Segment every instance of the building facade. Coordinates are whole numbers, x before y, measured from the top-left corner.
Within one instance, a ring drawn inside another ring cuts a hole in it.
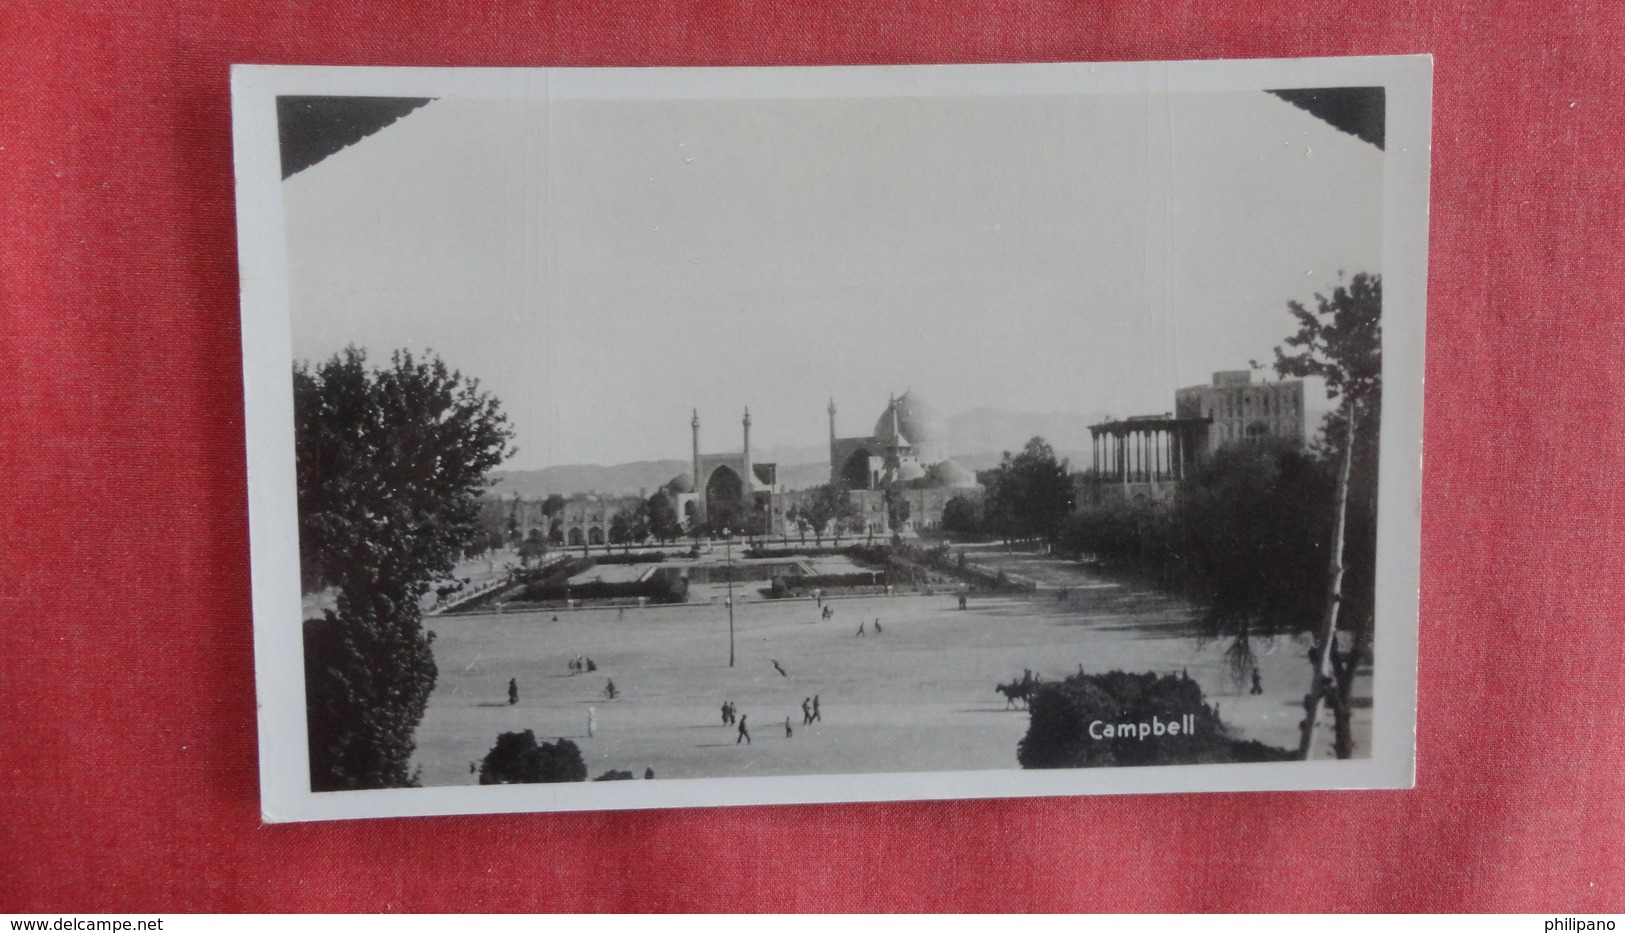
[[[1251,370],[1214,372],[1212,384],[1181,388],[1175,392],[1175,415],[1182,419],[1206,418],[1211,422],[1204,436],[1199,439],[1198,457],[1231,441],[1269,437],[1285,438],[1301,444],[1306,439],[1306,417],[1304,405],[1304,383],[1300,380],[1253,383]]]

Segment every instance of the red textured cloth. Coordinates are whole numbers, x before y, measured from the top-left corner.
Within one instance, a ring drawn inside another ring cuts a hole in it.
[[[1625,337],[1624,6],[1616,0],[1479,4],[1307,0],[1213,3],[706,2],[594,3],[39,2],[0,3],[0,759],[0,911],[567,910],[1504,910],[1577,913],[1625,906],[1625,653],[1620,608],[1625,602]],[[265,827],[259,821],[228,76],[230,62],[505,66],[750,65],[1276,57],[1427,52],[1436,56],[1417,790],[1411,791],[1047,799],[416,819]]]

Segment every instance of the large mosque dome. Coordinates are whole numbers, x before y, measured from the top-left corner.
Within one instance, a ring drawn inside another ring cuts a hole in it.
[[[873,433],[876,438],[893,439],[894,431],[908,444],[920,452],[920,459],[927,463],[936,462],[947,457],[948,439],[947,422],[934,407],[910,390],[895,398],[877,420]]]

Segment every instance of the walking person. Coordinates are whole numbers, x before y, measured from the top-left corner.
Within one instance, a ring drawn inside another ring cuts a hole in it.
[[[820,700],[820,696],[815,694],[812,700],[812,721],[821,721]]]
[[[509,680],[508,689],[508,701],[509,705],[516,705],[518,698],[518,691],[516,678]]]
[[[788,739],[793,737],[793,733],[791,720],[789,716],[787,716],[784,723],[785,733],[785,737]]]
[[[803,725],[809,725],[813,721],[811,709],[811,698],[805,698],[801,706],[803,714]]]
[[[866,623],[860,621],[860,626],[856,633],[856,637],[866,637],[866,633],[865,628]]]
[[[746,722],[748,715],[743,715],[739,717],[737,730],[736,745],[742,741],[751,745],[751,741]]]
[[[882,633],[883,629],[880,620],[876,618],[873,624],[874,630],[877,635]]]
[[[721,706],[721,718],[723,724],[731,724],[731,716],[730,703],[725,700]]]
[[[1252,680],[1250,692],[1251,695],[1262,695],[1263,689],[1259,670],[1255,667],[1252,672],[1251,679]]]

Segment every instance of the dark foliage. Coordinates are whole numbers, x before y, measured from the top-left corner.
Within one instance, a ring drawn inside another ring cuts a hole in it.
[[[480,785],[503,784],[584,782],[587,777],[587,770],[578,746],[569,740],[560,738],[556,743],[538,743],[532,731],[500,733],[495,744],[482,761],[479,770]]]
[[[941,526],[944,531],[962,535],[980,535],[984,532],[981,511],[976,502],[966,496],[953,496],[944,506],[941,519]]]
[[[1063,524],[1072,511],[1075,493],[1067,462],[1056,458],[1053,448],[1040,437],[1033,437],[1018,454],[1005,453],[1000,467],[977,474],[987,488],[984,519],[987,529],[1008,539],[1041,539],[1052,544],[1058,540]]]
[[[632,780],[636,779],[631,771],[610,769],[600,776],[592,779],[595,782]]]
[[[663,543],[679,538],[682,530],[680,520],[668,494],[664,491],[658,491],[648,499],[646,510],[648,534]]]
[[[590,560],[592,565],[632,565],[650,563],[661,563],[667,559],[667,555],[662,551],[596,556]]]
[[[1252,742],[1235,743],[1193,680],[1174,675],[1136,674],[1114,671],[1100,675],[1071,675],[1063,681],[1040,684],[1029,698],[1031,719],[1027,735],[1019,742],[1017,759],[1024,768],[1046,768],[1159,765],[1288,759],[1288,753]],[[1196,734],[1094,738],[1089,733],[1091,724],[1175,723],[1187,713],[1195,717]]]
[[[641,598],[656,603],[681,603],[687,600],[688,582],[680,573],[663,570],[644,580],[623,582],[609,582],[589,581],[565,585],[561,584],[528,585],[518,599],[531,602],[556,602],[568,599],[580,600]]]
[[[768,594],[770,598],[782,598],[816,589],[825,590],[858,587],[884,587],[887,583],[887,574],[883,572],[858,572],[856,573],[773,577]]]
[[[852,498],[850,490],[844,483],[836,482],[815,487],[804,500],[799,513],[820,543],[825,534],[832,534],[838,540],[843,531],[848,530],[851,523],[859,518],[859,508]]]
[[[306,590],[334,589],[337,609],[305,627],[305,669],[312,788],[318,791],[408,786],[413,737],[438,673],[421,623],[418,600],[449,575],[456,558],[479,531],[479,503],[487,472],[507,457],[512,434],[496,400],[433,357],[419,361],[407,353],[395,353],[388,367],[370,370],[362,352],[352,348],[314,369],[301,365],[293,372],[301,565]]]
[[[1306,632],[1315,628],[1324,605],[1328,545],[1331,533],[1335,483],[1326,464],[1286,443],[1248,443],[1224,446],[1205,462],[1183,489],[1174,517],[1177,552],[1182,562],[1189,590],[1203,606],[1208,635],[1240,639],[1248,636]]]

